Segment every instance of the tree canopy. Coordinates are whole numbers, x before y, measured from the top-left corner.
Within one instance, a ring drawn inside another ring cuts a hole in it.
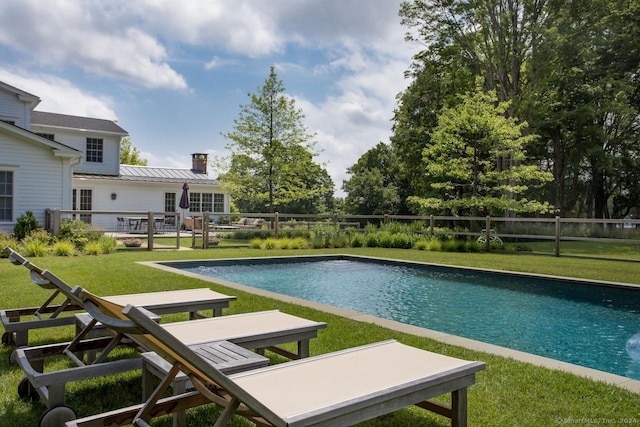
[[[220,177],[230,191],[235,204],[241,212],[299,212],[301,208],[307,213],[325,212],[333,194],[333,183],[323,166],[312,161],[318,154],[315,150],[314,135],[309,134],[303,122],[304,116],[303,112],[295,106],[295,100],[285,95],[285,88],[272,67],[269,76],[258,93],[249,94],[250,103],[241,106],[239,117],[234,120],[234,130],[223,135],[228,141],[227,148],[231,153],[227,163],[229,167]]]
[[[147,160],[140,157],[140,150],[133,146],[129,137],[126,137],[121,139],[120,146],[120,164],[128,165],[132,165],[147,166]]]
[[[525,146],[535,139],[534,135],[525,133],[527,124],[505,116],[509,102],[498,103],[494,90],[487,93],[478,90],[466,96],[458,106],[444,109],[439,117],[438,124],[433,132],[430,145],[423,150],[425,170],[424,176],[435,193],[436,197],[409,196],[409,201],[419,213],[460,214],[477,215],[479,211],[494,215],[502,215],[506,213],[547,213],[550,209],[549,203],[525,197],[532,186],[541,186],[552,179],[552,174],[539,170],[536,165],[526,164]]]
[[[510,156],[498,156],[496,173],[516,172],[525,165],[553,175],[553,180],[535,178],[544,185],[534,191],[518,187],[502,189],[505,194],[515,194],[513,190],[522,190],[521,196],[542,206],[555,206],[554,214],[603,218],[620,218],[630,215],[640,216],[638,176],[640,165],[640,54],[638,46],[640,2],[636,0],[414,0],[402,2],[400,12],[402,23],[408,27],[407,40],[423,45],[407,74],[412,80],[407,89],[398,96],[391,146],[399,166],[398,173],[403,183],[399,193],[401,206],[407,206],[411,212],[435,206],[436,198],[453,208],[453,196],[445,183],[471,190],[479,182],[472,176],[448,177],[437,173],[438,169],[453,174],[449,167],[457,162],[437,153],[446,128],[465,128],[460,118],[450,114],[470,98],[463,96],[474,88],[478,78],[485,95],[495,91],[498,102],[509,102],[501,115],[517,124],[529,123],[522,131],[524,160],[513,164]],[[513,203],[514,197],[510,196],[494,206]],[[473,197],[474,192],[464,190],[459,196]],[[460,206],[481,206],[467,201]],[[529,203],[528,211],[541,211]],[[485,183],[475,189],[487,189]]]

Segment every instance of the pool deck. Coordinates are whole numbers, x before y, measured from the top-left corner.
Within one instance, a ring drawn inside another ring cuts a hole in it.
[[[218,284],[246,292],[314,309],[357,321],[375,324],[382,327],[408,334],[431,339],[448,344],[488,353],[547,368],[568,372],[572,374],[615,385],[633,392],[640,394],[640,381],[598,370],[577,365],[500,346],[407,324],[347,309],[340,308],[299,298],[263,290],[255,287],[247,286],[217,278],[212,278],[178,269],[155,262],[139,262],[141,264]],[[195,262],[207,260],[185,260],[185,262]],[[491,272],[496,272],[496,270],[484,270]],[[396,263],[399,260],[388,260]],[[568,279],[565,277],[557,277],[561,279]]]

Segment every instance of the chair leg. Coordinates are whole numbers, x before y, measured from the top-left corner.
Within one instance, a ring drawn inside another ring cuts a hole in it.
[[[240,404],[240,400],[236,398],[233,398],[227,407],[223,411],[219,418],[215,422],[214,427],[222,427],[226,426],[231,419],[234,413]]]

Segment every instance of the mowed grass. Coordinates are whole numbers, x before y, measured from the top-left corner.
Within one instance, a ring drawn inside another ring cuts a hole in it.
[[[51,270],[72,285],[81,285],[100,295],[205,287],[239,297],[224,314],[276,309],[329,324],[311,343],[311,354],[319,354],[376,341],[392,338],[417,347],[469,360],[479,360],[487,363],[487,369],[477,375],[476,384],[469,389],[469,426],[548,426],[579,422],[579,420],[615,420],[615,424],[628,420],[640,423],[638,412],[639,395],[610,385],[565,373],[393,331],[370,324],[357,322],[319,311],[266,298],[140,265],[135,261],[245,257],[334,253],[343,253],[495,269],[500,269],[630,283],[637,283],[640,276],[640,263],[552,257],[528,254],[470,253],[449,253],[369,248],[329,250],[283,250],[227,249],[218,248],[207,250],[183,251],[120,251],[114,254],[94,257],[47,257],[30,259],[37,265]],[[139,402],[141,392],[139,371],[125,374],[71,383],[67,386],[67,404],[76,410],[79,416],[94,414]],[[17,386],[23,375],[19,367],[9,365],[8,360],[12,347],[0,346],[0,426],[35,426],[46,409],[42,403],[21,401],[17,395]],[[45,291],[30,283],[26,269],[12,265],[4,259],[0,259],[0,309],[40,305],[46,297]],[[366,423],[370,426],[447,426],[447,419],[417,408],[408,408]],[[73,327],[62,327],[36,331],[31,335],[30,344],[39,344],[72,339]],[[220,409],[210,405],[188,412],[188,424],[196,426],[212,425]],[[171,426],[171,418],[165,417],[152,423],[159,426]],[[236,416],[231,425],[244,426],[251,424]],[[66,366],[66,361],[57,361],[50,369],[57,369]],[[270,355],[273,363],[281,363],[283,358]],[[135,356],[132,352],[122,351],[117,356]],[[171,315],[170,320],[184,319],[184,315]]]

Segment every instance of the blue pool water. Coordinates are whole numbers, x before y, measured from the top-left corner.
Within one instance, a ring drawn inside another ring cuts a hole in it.
[[[634,334],[640,332],[640,291],[614,287],[592,286],[576,282],[416,264],[389,263],[336,259],[314,261],[268,261],[218,262],[182,263],[176,267],[191,272],[321,303],[353,310],[405,323],[519,350],[640,380],[640,362],[633,360],[625,351],[625,342]]]

